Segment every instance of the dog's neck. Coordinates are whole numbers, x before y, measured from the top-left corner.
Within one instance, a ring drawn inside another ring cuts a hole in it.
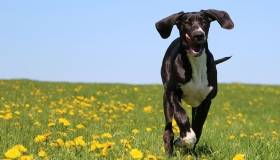
[[[201,55],[199,57],[195,57],[187,53],[186,52],[189,61],[191,65],[192,69],[192,79],[195,81],[203,81],[202,83],[209,83],[207,82],[203,82],[206,81],[207,81],[207,69],[206,65],[207,61],[205,50],[205,48],[204,48]]]

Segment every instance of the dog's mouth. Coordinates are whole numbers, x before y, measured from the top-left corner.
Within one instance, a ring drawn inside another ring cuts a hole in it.
[[[203,47],[204,49],[203,44],[192,44],[194,45],[190,45],[188,53],[192,55],[193,56],[197,57],[201,55],[203,51]]]
[[[201,41],[192,40],[186,33],[186,40],[188,44],[188,48],[186,50],[187,53],[195,57],[199,57],[203,52],[205,45],[205,40],[199,40]]]

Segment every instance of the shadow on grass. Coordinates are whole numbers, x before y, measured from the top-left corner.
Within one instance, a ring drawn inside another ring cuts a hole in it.
[[[196,157],[206,156],[208,157],[212,157],[215,152],[212,147],[206,144],[202,144],[202,145],[197,146],[195,150],[194,151],[192,150],[185,149],[181,148],[180,151],[181,154],[186,155],[192,155]]]
[[[214,154],[214,152],[213,148],[212,148],[206,144],[202,144],[204,145],[197,146],[197,147],[194,152],[193,152],[195,156],[200,156],[204,155],[208,156],[212,157],[210,156]]]

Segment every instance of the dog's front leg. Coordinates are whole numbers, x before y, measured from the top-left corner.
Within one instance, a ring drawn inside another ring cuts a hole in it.
[[[170,101],[171,103],[174,107],[174,117],[178,126],[180,130],[180,136],[179,138],[175,140],[174,144],[179,147],[186,147],[189,149],[193,149],[194,146],[196,142],[196,136],[190,125],[189,119],[184,109],[181,104],[181,100],[180,95],[176,94],[176,92],[172,92],[170,95]]]
[[[192,108],[192,127],[196,135],[197,141],[195,145],[195,147],[200,138],[202,131],[204,122],[205,122],[211,103],[211,100],[207,100],[207,99],[203,101],[198,107]]]

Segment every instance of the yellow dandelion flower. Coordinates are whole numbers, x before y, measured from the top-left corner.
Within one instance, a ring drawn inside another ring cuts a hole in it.
[[[13,112],[17,115],[20,115],[20,112],[18,111]]]
[[[129,152],[131,156],[133,159],[139,159],[143,158],[143,154],[140,150],[136,149],[133,149]]]
[[[21,160],[33,160],[33,156],[31,155],[25,155],[23,156],[22,156],[18,159]]]
[[[6,113],[6,114],[1,117],[1,118],[5,120],[9,120],[13,118],[13,117],[12,113]]]
[[[38,135],[34,138],[34,140],[36,143],[40,143],[45,142],[48,138],[48,136],[52,133],[49,132],[44,134]]]
[[[240,138],[243,138],[247,136],[247,134],[245,133],[240,133]]]
[[[274,136],[278,136],[278,134],[274,129],[272,132],[271,130],[271,134]]]
[[[102,147],[101,144],[102,143],[97,142],[99,141],[93,140],[90,147],[90,151],[95,151],[97,149]]]
[[[55,123],[53,122],[49,122],[48,124],[48,128],[49,127],[55,126]]]
[[[237,154],[233,157],[233,160],[245,160],[245,155],[243,154],[239,154],[241,153]]]
[[[39,121],[37,121],[32,124],[35,126],[39,126],[37,127],[41,126],[41,123]]]
[[[12,147],[18,150],[23,153],[26,152],[27,152],[27,147],[26,149],[23,145],[17,144],[19,145],[14,145],[16,146]]]
[[[74,137],[74,142],[76,146],[85,146],[86,144],[84,140],[83,141],[83,136],[79,136],[75,138]]]
[[[125,148],[130,149],[132,148],[130,144],[129,140],[125,139],[121,139],[120,142]]]
[[[147,113],[151,113],[152,111],[152,106],[147,106],[145,107],[144,107],[143,111]]]
[[[137,129],[133,129],[132,132],[134,134],[138,134],[139,132],[139,130]]]
[[[47,137],[43,135],[37,135],[34,139],[35,142],[37,143],[41,143],[46,141],[47,139]]]
[[[38,156],[41,157],[47,157],[47,155],[46,151],[45,151],[42,149],[40,149],[38,153]]]
[[[172,127],[175,134],[176,132],[176,134],[180,132],[179,128],[176,121],[174,120],[176,119],[172,119]]]
[[[157,160],[156,156],[150,154],[148,154],[146,158],[143,159],[145,160]]]
[[[230,135],[228,139],[231,140],[235,139],[235,136],[234,135]]]
[[[15,159],[15,158],[19,158],[22,154],[22,153],[27,152],[27,150],[23,145],[17,144],[19,145],[16,145],[9,149],[8,150],[8,151],[4,153],[6,154],[4,154],[6,158]]]
[[[78,129],[82,129],[86,127],[82,124],[80,124],[76,125],[77,130]]]
[[[102,151],[101,150],[101,155],[105,157],[108,156],[109,149],[111,148],[114,143],[110,142],[107,142],[102,145],[104,145]]]
[[[6,153],[5,151],[5,154],[4,154],[6,158],[13,159],[20,157],[22,154],[20,151],[14,148],[9,149]]]
[[[60,138],[59,138],[54,142],[56,142],[59,147],[60,145],[60,147],[64,145],[64,141]]]
[[[146,130],[145,128],[146,132],[151,132],[152,130],[152,128],[146,128]]]
[[[64,144],[66,148],[70,148],[74,146],[75,146],[75,142],[73,141],[65,141],[65,144]]]
[[[112,138],[112,135],[109,133],[104,133],[100,136],[103,138]]]
[[[70,124],[70,123],[67,119],[63,118],[59,118],[58,121],[59,123],[64,125],[65,126],[69,126]]]

